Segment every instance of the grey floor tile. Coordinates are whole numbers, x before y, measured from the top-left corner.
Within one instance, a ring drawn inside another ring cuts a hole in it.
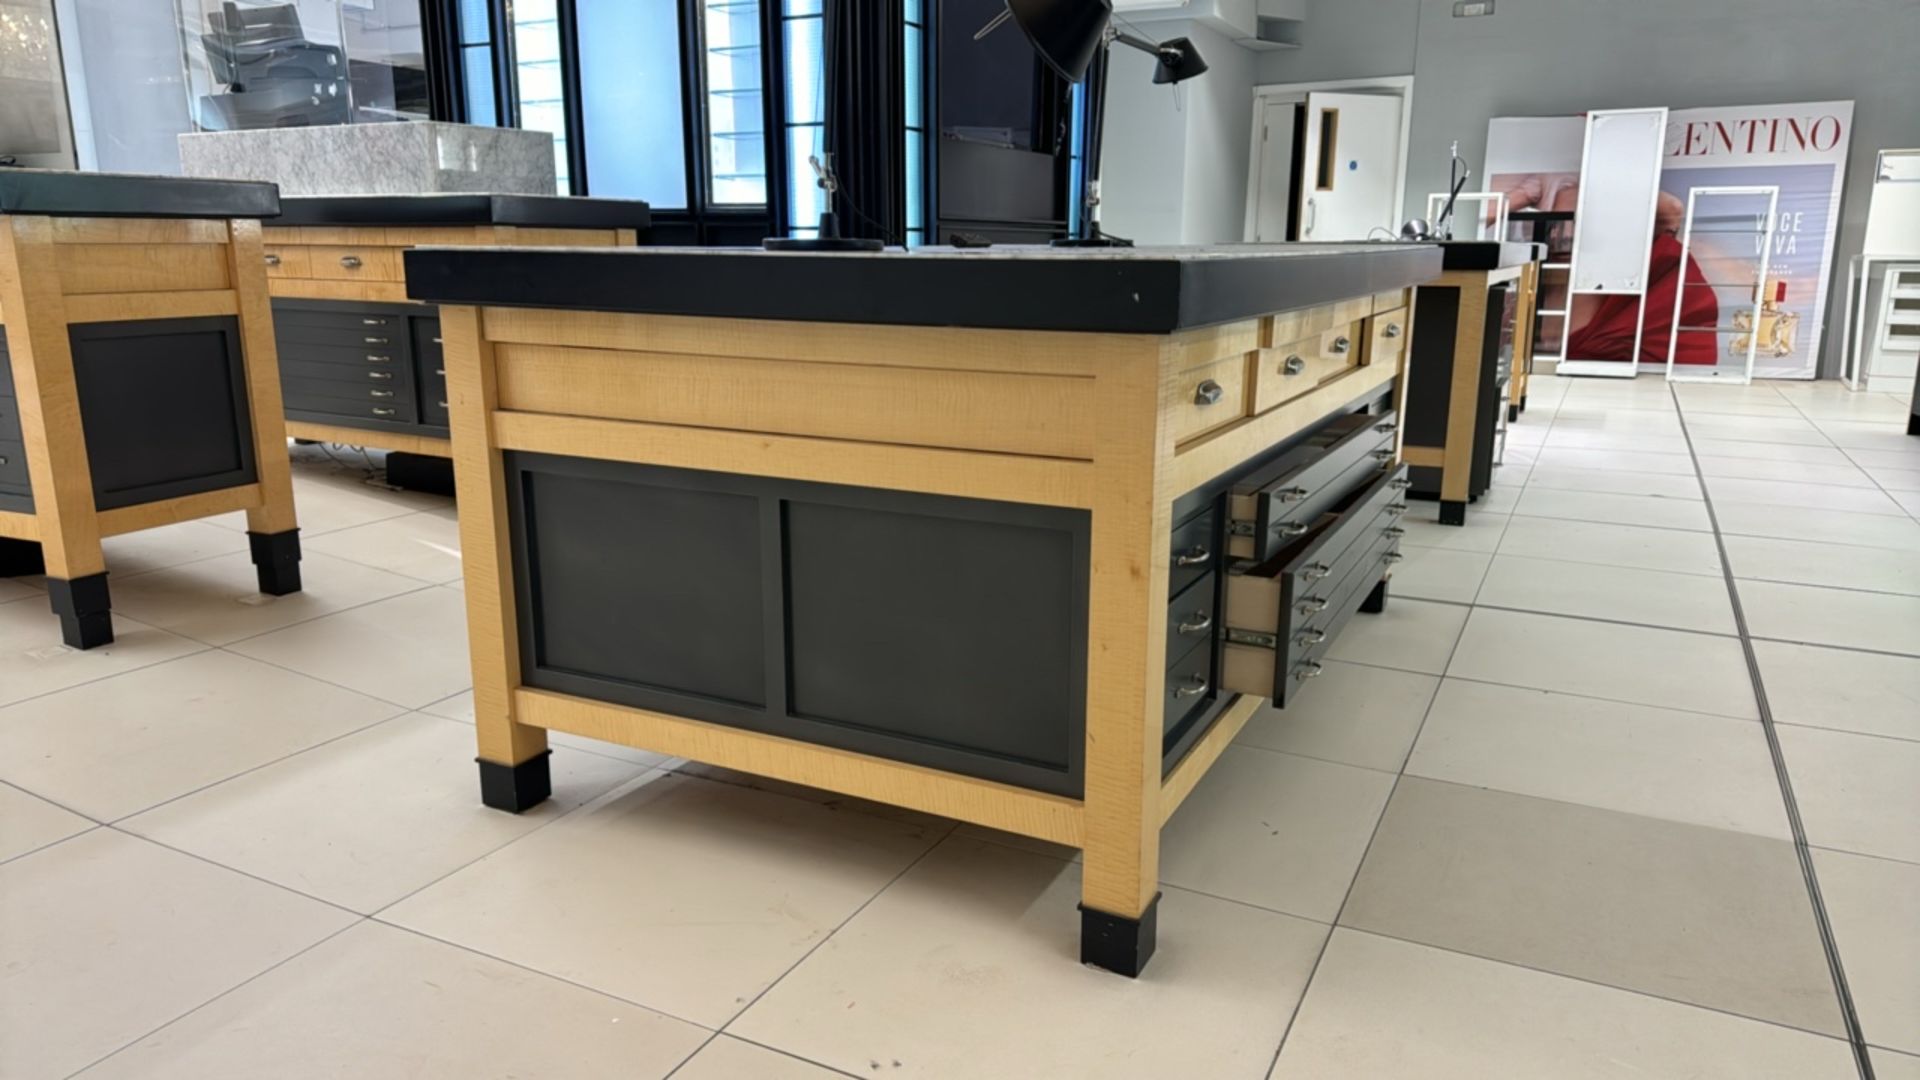
[[[1876,1080],[1920,1080],[1920,1056],[1910,1055],[1874,1046],[1870,1051],[1870,1058],[1873,1064]]]
[[[1327,660],[1310,693],[1304,693],[1282,710],[1267,705],[1251,717],[1238,738],[1239,743],[1362,767],[1397,773],[1405,762],[1439,681],[1435,676]]]
[[[1764,581],[1743,581],[1738,588],[1749,631],[1755,637],[1784,641],[1920,655],[1920,595],[1899,595]]]
[[[302,591],[274,598],[258,592],[256,569],[245,552],[223,555],[166,569],[110,580],[114,607],[133,619],[212,645],[222,645],[303,623],[318,617],[421,588],[421,581],[310,550],[302,557]]]
[[[1786,841],[1406,776],[1396,789],[1340,921],[1344,925],[1825,1034],[1842,1035],[1844,1030],[1794,848]]]
[[[0,604],[0,706],[206,650],[204,644],[117,615],[113,617],[115,640],[109,645],[78,651],[62,644],[60,627],[43,593]]]
[[[13,786],[0,783],[0,863],[86,831],[96,825],[93,821]]]
[[[1475,608],[1446,674],[1460,678],[1749,719],[1759,716],[1743,654],[1736,638],[1521,612]]]
[[[1436,675],[1443,673],[1470,610],[1464,606],[1407,599],[1392,599],[1380,614],[1354,616],[1328,651],[1326,658]]]
[[[1820,889],[1865,1038],[1872,1044],[1920,1054],[1920,865],[1819,849],[1812,852]]]
[[[1397,596],[1465,604],[1473,601],[1493,556],[1482,552],[1404,545],[1400,549],[1404,559],[1394,568],[1389,589]]]
[[[674,1080],[833,1080],[851,1075],[808,1062],[802,1059],[723,1034],[714,1038],[673,1075]]]
[[[1920,863],[1920,742],[1781,724],[1777,732],[1809,844],[1817,846]]]
[[[1731,602],[1723,578],[1625,567],[1580,564],[1505,554],[1496,556],[1476,600],[1482,605],[1723,634],[1736,633]]]
[[[954,836],[887,889],[730,1027],[729,1032],[862,1076],[908,1073],[953,1080],[1086,1076],[1107,1079],[1184,1077],[1257,1080],[1264,1076],[1328,931],[1323,925],[1175,889],[1166,890],[1159,903],[1160,949],[1138,980],[1123,979],[1077,964],[1079,869],[1075,865],[985,842]]]
[[[1768,641],[1753,642],[1772,713],[1778,722],[1920,740],[1920,658],[1897,656]]]
[[[471,686],[471,671],[466,632],[464,596],[456,591],[430,586],[241,642],[235,651],[414,709],[439,701]],[[405,657],[405,663],[393,663],[394,657]]]
[[[1701,825],[1791,839],[1772,758],[1762,728],[1750,721],[1451,679],[1443,682],[1406,769],[1408,774]]]
[[[1497,1079],[1622,1080],[1632,1077],[1685,1077],[1691,1080],[1840,1080],[1854,1076],[1846,1042],[1745,1018],[1341,927],[1334,933],[1272,1074],[1273,1080],[1485,1080]]]

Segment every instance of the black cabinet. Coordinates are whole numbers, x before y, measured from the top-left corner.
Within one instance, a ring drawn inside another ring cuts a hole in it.
[[[290,420],[380,432],[397,432],[442,439],[449,437],[446,387],[437,308],[420,305],[277,299],[272,303],[286,414]]]
[[[1443,448],[1447,446],[1456,362],[1456,331],[1463,311],[1476,310],[1463,303],[1462,287],[1424,286],[1416,293],[1415,325],[1417,329],[1408,366],[1404,422],[1406,445]],[[1467,493],[1468,501],[1476,501],[1491,485],[1503,410],[1502,399],[1510,377],[1514,342],[1516,299],[1510,282],[1500,282],[1487,287],[1478,381],[1474,388],[1475,403]],[[1442,470],[1436,466],[1412,466],[1409,471],[1414,495],[1437,500],[1442,494]]]

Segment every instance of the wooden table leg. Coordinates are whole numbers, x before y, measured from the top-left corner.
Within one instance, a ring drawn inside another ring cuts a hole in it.
[[[53,245],[52,221],[44,217],[0,216],[0,310],[4,310],[22,432],[51,607],[59,619],[65,644],[87,650],[113,641],[109,593],[79,403],[59,269]]]
[[[1447,421],[1447,427],[1438,519],[1444,525],[1464,525],[1471,487],[1472,465],[1481,385],[1488,288],[1483,284],[1472,287],[1460,286]]]
[[[441,311],[463,564],[482,799],[486,806],[518,813],[538,804],[551,794],[547,732],[516,721],[513,694],[521,682],[504,467],[494,436],[493,414],[497,404],[497,371],[492,346],[484,338],[479,308],[447,305]]]
[[[279,371],[259,221],[241,220],[230,222],[229,268],[235,293],[246,375],[258,482],[262,496],[261,505],[247,509],[249,545],[261,593],[278,596],[301,591],[300,544],[291,481]]]

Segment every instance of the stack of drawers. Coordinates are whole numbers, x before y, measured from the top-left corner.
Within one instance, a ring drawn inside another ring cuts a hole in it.
[[[0,510],[28,511],[32,509],[31,493],[19,415],[4,327],[0,327]]]
[[[381,430],[411,431],[446,438],[448,419],[444,362],[437,317],[416,305],[377,305],[279,300],[274,304],[276,334],[286,410],[289,418]]]
[[[1167,636],[1167,665],[1163,734],[1171,747],[1198,719],[1216,697],[1214,675],[1219,554],[1217,502],[1202,499],[1197,511],[1181,506],[1176,512],[1186,511],[1172,530]]]

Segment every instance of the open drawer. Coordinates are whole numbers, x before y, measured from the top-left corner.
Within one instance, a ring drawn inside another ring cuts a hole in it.
[[[1232,557],[1265,563],[1309,533],[1314,522],[1394,459],[1395,413],[1344,415],[1322,426],[1311,439],[1235,485],[1228,496],[1228,552]]]
[[[1320,660],[1354,613],[1360,609],[1397,559],[1407,484],[1405,465],[1382,470],[1377,462],[1371,480],[1352,488],[1310,522],[1304,535],[1264,563],[1239,563],[1230,572],[1226,588],[1221,686],[1228,691],[1270,697],[1277,706],[1284,706],[1304,682],[1320,673]]]

